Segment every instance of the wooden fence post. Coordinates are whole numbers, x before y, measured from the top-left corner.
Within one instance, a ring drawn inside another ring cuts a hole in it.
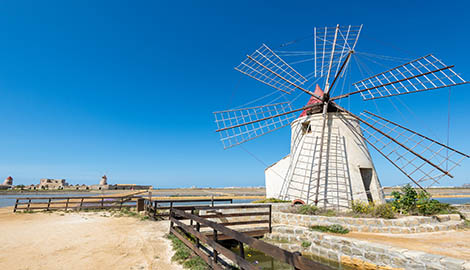
[[[199,237],[196,237],[196,247],[199,248],[200,248],[200,242]],[[200,224],[198,221],[196,224],[196,229],[199,233],[200,231]]]
[[[14,212],[16,212],[18,203],[19,201],[19,199],[16,199],[15,205],[14,208]]]
[[[31,197],[28,202],[27,209],[28,212],[30,209],[31,199]]]
[[[272,233],[272,206],[270,203],[269,208],[269,233]]]
[[[49,211],[50,206],[51,202],[51,198],[49,198],[47,208],[46,210]]]
[[[239,241],[237,242],[239,242],[240,256],[244,259],[245,259],[245,255],[243,242]]]
[[[301,256],[303,255],[299,252],[297,251],[292,253],[294,254],[292,255],[297,256]],[[301,270],[301,269],[294,266],[294,269],[297,270]]]
[[[69,200],[71,198],[68,197],[66,202],[65,211],[67,211],[68,210]]]
[[[190,219],[190,226],[193,226],[193,219]],[[191,209],[191,214],[194,215],[194,209]]]
[[[82,197],[80,202],[79,209],[80,211],[82,208],[84,198]]]
[[[214,259],[214,263],[217,264],[218,258],[218,252],[215,248],[214,246],[213,251]],[[217,242],[218,238],[217,231],[218,230],[214,229],[214,241]]]
[[[175,216],[174,213],[170,207],[169,219],[170,217],[170,232],[171,230],[172,229],[174,225],[172,219]]]
[[[157,210],[158,204],[156,200],[154,203],[153,216],[155,220],[157,216]]]

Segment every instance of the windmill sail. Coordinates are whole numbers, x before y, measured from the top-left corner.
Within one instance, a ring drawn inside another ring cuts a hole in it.
[[[216,130],[221,136],[221,141],[226,149],[261,136],[281,128],[290,124],[290,123],[296,116],[292,113],[305,109],[303,108],[295,110],[293,111],[289,102],[283,102],[274,104],[238,109],[214,112],[215,120],[218,129]]]
[[[335,97],[334,99],[342,98],[359,92],[364,100],[368,100],[430,90],[468,83],[454,71],[453,66],[448,66],[434,56],[430,54],[425,56],[404,64],[371,77],[362,80],[353,84],[357,90],[346,95]]]
[[[450,172],[461,163],[463,159],[468,158],[469,156],[452,148],[409,129],[384,118],[366,111],[361,114],[362,118],[360,121],[364,123],[362,127],[364,138],[378,151],[397,167],[408,177],[421,186],[423,182],[430,183],[428,186],[435,184],[443,177],[447,175],[452,177]]]
[[[331,73],[334,77],[339,71],[340,66],[342,62],[347,56],[350,50],[353,52],[362,29],[362,25],[358,26],[347,25],[349,26],[325,27],[314,27],[314,77],[322,77],[327,76],[329,69]]]
[[[307,80],[283,60],[267,46],[264,43],[260,48],[250,55],[234,69],[276,89],[289,94],[294,90],[306,82]]]

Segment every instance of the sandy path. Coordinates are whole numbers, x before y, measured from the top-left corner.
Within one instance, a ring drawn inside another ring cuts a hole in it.
[[[106,214],[86,212],[65,214],[55,213],[14,214],[9,210],[0,208],[0,269],[78,269],[157,269],[161,270],[182,269],[179,265],[171,263],[170,259],[172,255],[171,244],[164,236],[168,231],[168,222],[141,221],[140,219],[131,217],[105,217]]]
[[[417,250],[429,253],[446,256],[468,260],[470,260],[470,230],[458,230],[460,231],[436,232],[428,233],[406,234],[399,235],[397,234],[377,234],[353,232],[349,233],[343,236],[388,245],[413,250]]]

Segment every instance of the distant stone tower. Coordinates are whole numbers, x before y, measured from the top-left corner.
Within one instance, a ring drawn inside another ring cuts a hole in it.
[[[4,180],[3,185],[13,185],[13,178],[10,176],[9,176]]]
[[[100,182],[99,185],[104,186],[104,185],[108,185],[107,182],[107,176],[106,175],[102,175],[104,176],[102,177]]]

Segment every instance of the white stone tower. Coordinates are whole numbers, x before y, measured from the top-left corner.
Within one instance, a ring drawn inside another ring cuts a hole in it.
[[[333,107],[328,113],[323,143],[323,147],[320,147],[321,143],[323,116],[321,110],[304,111],[299,117],[291,123],[291,143],[290,154],[265,170],[267,197],[271,197],[289,200],[300,200],[307,204],[314,204],[320,207],[339,209],[349,209],[353,200],[368,202],[383,203],[384,199],[379,181],[367,146],[364,141],[358,120],[345,113],[335,111]],[[309,104],[316,103],[312,99]],[[322,153],[320,163],[320,149]]]
[[[107,182],[107,176],[105,175],[103,175],[100,181],[99,185],[102,186],[108,185]]]
[[[9,186],[13,185],[13,178],[10,176],[9,176],[4,180],[3,185],[11,185]]]

